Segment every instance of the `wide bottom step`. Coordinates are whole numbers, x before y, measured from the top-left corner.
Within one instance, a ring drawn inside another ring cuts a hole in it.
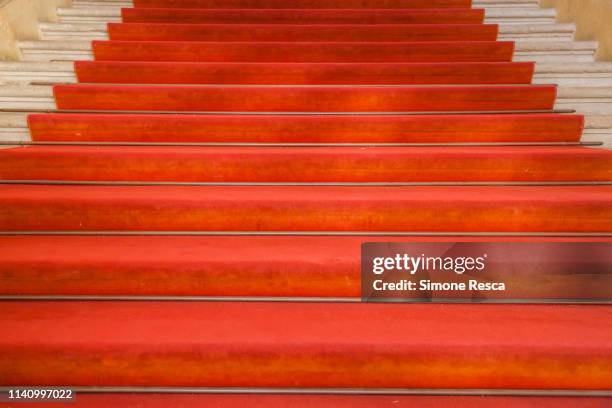
[[[64,403],[54,403],[53,407],[68,408],[102,408],[113,407],[120,408],[135,407],[160,408],[183,406],[195,408],[240,408],[244,407],[257,408],[388,408],[434,408],[448,406],[460,408],[487,408],[492,406],[508,408],[529,408],[535,406],[546,408],[606,408],[612,402],[610,398],[582,397],[552,397],[460,396],[453,395],[445,396],[358,395],[282,395],[274,394],[268,395],[248,394],[203,394],[175,393],[171,388],[166,394],[156,393],[134,393],[120,394],[114,393],[92,394],[77,392],[77,400]],[[20,403],[18,407],[29,408],[39,408],[41,403]]]
[[[521,305],[440,305],[268,303],[108,302],[5,302],[0,320],[5,333],[0,339],[0,379],[4,385],[143,386],[393,388],[456,388],[608,390],[612,388],[612,334],[609,329],[612,309],[597,306]]]

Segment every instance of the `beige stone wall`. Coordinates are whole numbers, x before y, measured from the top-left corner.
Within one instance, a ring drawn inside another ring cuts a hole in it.
[[[575,22],[577,27],[576,38],[580,40],[596,40],[600,43],[597,56],[599,60],[612,60],[612,0],[540,0],[540,6],[547,8],[554,7],[557,11],[557,21],[562,22]]]
[[[0,60],[16,60],[20,59],[20,54],[16,44],[17,40],[39,39],[38,21],[57,21],[56,8],[70,6],[71,0],[0,0]]]

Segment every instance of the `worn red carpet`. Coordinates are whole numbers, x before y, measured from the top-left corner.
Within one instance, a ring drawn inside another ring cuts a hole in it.
[[[551,304],[437,304],[442,298],[431,292],[421,304],[361,303],[360,248],[365,242],[599,242],[601,246],[612,241],[612,155],[609,150],[579,144],[585,122],[582,115],[556,111],[556,86],[532,84],[536,64],[516,61],[514,41],[498,41],[498,28],[467,0],[134,0],[134,7],[121,10],[122,21],[108,24],[109,40],[92,42],[93,60],[74,63],[78,83],[53,86],[58,112],[31,114],[28,119],[33,144],[0,151],[0,386],[20,386],[125,387],[127,393],[81,394],[69,406],[366,407],[609,407],[612,387],[612,308],[602,304],[554,304],[609,299],[610,275],[579,271],[534,270],[527,280],[515,280],[505,299],[537,299]],[[471,288],[465,299],[504,301],[503,295],[486,297]]]

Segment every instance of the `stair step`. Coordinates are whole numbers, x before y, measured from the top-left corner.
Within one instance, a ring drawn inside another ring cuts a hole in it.
[[[139,115],[85,114],[35,114],[28,117],[33,139],[40,141],[97,141],[160,142],[271,143],[385,143],[530,142],[574,142],[580,139],[583,118],[578,115],[532,114],[518,115],[426,115],[422,116],[352,115],[290,115],[161,115],[143,114]]]
[[[527,9],[519,8],[515,9],[499,8],[485,8],[485,21],[490,23],[497,22],[502,22],[506,24],[511,23],[520,23],[524,22],[533,23],[545,23],[552,24],[555,22],[556,12],[554,9]]]
[[[115,10],[116,9],[103,9],[95,7],[85,8],[61,8],[61,7],[57,9],[57,13],[58,17],[62,18],[71,17],[84,17],[82,18],[91,17],[91,18],[98,17],[104,19],[104,21],[110,21],[109,18],[121,17],[121,10],[119,7]],[[73,1],[75,5],[79,4]]]
[[[555,24],[555,9],[545,9],[501,8],[487,7],[485,21],[491,23],[515,24],[530,23]],[[121,8],[99,7],[86,8],[82,7],[79,8],[59,8],[57,12],[61,23],[84,23],[89,22],[96,23],[121,22]],[[127,9],[124,13],[129,16],[130,22],[142,21],[163,21],[162,16],[167,14],[167,9],[140,9]],[[172,21],[177,23],[181,19],[202,19],[196,15],[209,14],[219,15],[222,10],[202,9],[171,9],[175,17]],[[471,14],[483,9],[466,9],[459,11],[457,9],[449,10],[442,9],[435,12],[440,17],[454,12],[456,18],[460,14],[467,13]],[[392,15],[399,12],[400,16],[393,18],[402,21],[406,21],[406,17],[401,17],[402,11],[398,10],[375,9],[378,15]],[[302,17],[307,11],[322,15],[336,13],[335,11],[327,9],[311,10],[301,11]],[[431,12],[424,10],[415,9],[408,11],[404,9],[403,13],[416,16]],[[264,13],[284,14],[284,10],[269,10]],[[224,15],[231,15],[238,10],[223,10]],[[355,14],[366,12],[352,9],[350,13]],[[188,17],[190,12],[194,13],[197,17]],[[342,20],[351,19],[355,17],[342,17]],[[428,21],[444,22],[444,20],[435,20]],[[144,14],[148,14],[145,20]],[[264,14],[260,10],[259,14]]]
[[[281,387],[453,389],[459,388],[538,389],[558,388],[576,390],[606,390],[612,388],[612,370],[608,364],[612,354],[612,334],[609,329],[611,309],[598,306],[546,305],[446,305],[251,303],[139,302],[5,302],[0,321],[6,332],[0,339],[6,385],[38,385],[74,384],[86,386]]]
[[[584,137],[585,140],[599,140],[604,142],[604,146],[608,148],[612,148],[612,112],[607,114],[593,114],[586,117],[586,124],[585,122],[586,131]]]
[[[417,237],[279,236],[81,236],[56,235],[52,236],[0,236],[0,244],[4,250],[0,254],[0,296],[139,296],[246,297],[315,298],[322,301],[355,300],[361,296],[360,253],[362,244],[368,242],[543,242],[611,242],[612,238],[488,237]],[[531,276],[531,282],[538,281],[538,293],[563,294],[570,297],[580,296],[579,292],[571,289],[584,282],[579,274],[568,274],[551,281],[549,274],[543,273],[540,278]],[[591,273],[588,277],[593,286],[602,285],[602,298],[609,297],[609,278],[604,274],[600,279]],[[516,293],[525,296],[525,285],[510,286],[504,296],[509,297]]]
[[[55,103],[53,97],[52,88],[49,86],[36,86],[17,84],[7,84],[0,87],[0,108],[21,109],[29,109],[27,108],[38,109],[55,108]]]
[[[173,23],[226,24],[230,23],[251,24],[353,24],[357,23],[368,24],[479,24],[483,22],[484,14],[483,9],[403,9],[399,10],[381,9],[354,9],[350,10],[316,9],[297,10],[285,9],[271,9],[267,10],[249,9],[236,10],[232,9],[182,9],[178,8],[162,9],[129,8],[122,10],[123,21],[127,23]]]
[[[580,74],[592,76],[600,74],[612,74],[612,62],[596,62],[594,63],[584,63],[562,64],[538,64],[535,71],[540,74]]]
[[[101,10],[108,9],[112,9],[117,10],[123,7],[133,7],[132,1],[116,1],[118,2],[110,1],[84,0],[73,0],[71,6],[71,7],[75,9],[79,8],[83,8],[87,9],[94,8]]]
[[[517,41],[513,61],[536,61],[538,66],[543,63],[566,63],[570,64],[581,63],[593,63],[597,46],[597,42],[583,41],[541,41],[530,40],[526,41]]]
[[[454,42],[408,43],[396,44],[390,43],[236,43],[160,42],[136,41],[93,41],[93,47],[97,60],[173,61],[194,62],[202,61],[217,62],[245,61],[250,62],[445,62],[509,61],[512,55],[513,42]],[[574,64],[593,62],[597,44],[593,42],[543,41],[516,41],[515,61],[537,61],[541,63],[561,62]],[[29,61],[92,60],[92,42],[72,40],[66,41],[48,41],[24,41],[19,44],[25,59]]]
[[[15,84],[8,85],[4,85],[0,87],[0,108],[19,109],[54,109],[56,105],[54,101],[52,88],[49,86],[38,86]]]
[[[612,181],[612,151],[579,147],[318,147],[177,147],[78,146],[30,146],[22,148],[0,151],[0,177],[4,180],[50,180],[95,181],[239,183],[396,183],[429,182],[439,183],[458,182],[539,182]]]
[[[70,61],[86,59],[93,59],[91,41],[73,40],[60,41],[56,40],[44,40],[42,41],[19,41],[18,45],[26,62]]]
[[[568,53],[575,53],[579,54],[583,52],[594,53],[597,48],[597,43],[590,41],[532,41],[516,41],[516,50],[517,54],[529,52],[534,52],[554,54],[563,52]]]
[[[476,23],[482,22],[484,9],[434,9],[390,10],[384,9],[362,10],[349,10],[309,9],[301,11],[298,16],[291,10],[263,10],[244,9],[240,10],[224,9],[163,9],[129,8],[122,11],[123,22],[170,22],[177,23],[256,22],[281,23],[289,21],[294,22],[356,22],[358,18],[360,22],[387,23]],[[529,10],[495,8],[486,10],[486,21],[509,23],[555,23],[555,10]],[[82,11],[61,14],[64,15],[84,15]],[[105,12],[107,17],[119,17],[119,15]],[[94,16],[96,10],[92,8],[92,13],[86,16]]]
[[[11,128],[27,127],[27,114],[23,113],[12,113],[0,112],[0,128]]]
[[[575,32],[575,24],[503,24],[499,26],[499,34],[498,38],[501,40],[532,40],[536,41],[545,40],[555,41],[564,40],[572,40]]]
[[[612,114],[612,87],[584,86],[577,86],[575,87],[565,86],[559,88],[557,106],[566,108],[569,107],[591,114]]]
[[[217,9],[222,8],[233,9],[238,8],[242,9],[249,8],[267,9],[286,8],[304,9],[313,8],[346,9],[365,8],[365,9],[378,8],[400,9],[404,8],[411,9],[428,8],[469,8],[471,5],[471,0],[387,0],[383,2],[376,0],[336,0],[332,1],[324,0],[295,0],[288,2],[281,0],[182,0],[178,1],[158,0],[133,0],[134,7],[165,8],[169,7],[182,8],[213,8]]]
[[[591,63],[555,64],[537,64],[536,69],[536,74],[534,80],[538,83],[557,83],[564,86],[571,87],[612,87],[612,63],[597,62]]]
[[[280,391],[276,393],[261,394],[255,393],[245,395],[238,393],[211,394],[181,393],[174,392],[165,394],[153,393],[97,393],[93,394],[79,393],[78,398],[70,403],[72,408],[105,408],[111,406],[118,408],[138,407],[143,406],[149,407],[188,406],[194,408],[218,407],[222,408],[257,407],[280,408],[284,407],[305,408],[317,407],[324,408],[373,408],[391,406],[401,408],[407,407],[453,406],[459,408],[480,408],[494,406],[502,406],[506,408],[528,408],[536,405],[543,408],[601,408],[610,403],[609,399],[604,397],[546,397],[472,396],[461,396],[377,395],[297,395],[285,394]]]
[[[91,41],[50,41],[19,41],[18,46],[23,49],[33,50],[58,51],[91,51]]]
[[[417,22],[419,27],[392,27],[388,24],[372,26],[365,24],[357,24],[349,30],[343,26],[339,30],[332,30],[331,26],[320,24],[292,26],[282,24],[264,25],[250,24],[246,26],[237,24],[219,24],[212,21],[214,25],[197,24],[180,24],[180,29],[172,30],[178,24],[154,23],[110,23],[110,38],[120,40],[141,40],[145,39],[162,40],[188,40],[218,41],[227,38],[233,41],[240,41],[246,38],[243,30],[251,30],[256,39],[267,41],[277,38],[284,40],[295,38],[300,41],[309,41],[319,37],[325,40],[336,38],[340,41],[358,41],[362,32],[365,38],[371,39],[373,34],[367,34],[368,29],[372,31],[383,41],[407,41],[423,38],[430,40],[463,40],[491,40],[496,38],[492,33],[485,36],[484,32],[491,32],[486,28],[492,26],[479,24],[472,29],[464,28],[453,23],[453,27],[434,29],[437,24],[422,24]],[[576,27],[572,24],[516,24],[502,24],[499,28],[499,39],[504,40],[534,39],[547,40],[572,40]],[[108,39],[106,23],[41,23],[42,38],[48,40],[66,38]],[[152,27],[160,24],[160,31]],[[427,31],[426,37],[419,31]],[[424,25],[432,27],[420,27]],[[167,26],[168,32],[164,31]]]
[[[473,0],[472,3],[474,7],[499,7],[522,8],[528,9],[531,8],[539,8],[539,0]]]
[[[489,232],[599,233],[612,231],[612,186],[420,186],[398,187],[280,186],[73,186],[51,185],[0,185],[0,203],[4,211],[0,215],[0,230],[11,231],[35,230],[40,231],[267,231],[334,231]]]
[[[42,74],[49,73],[58,73],[73,72],[73,64],[68,62],[39,62],[17,61],[2,61],[0,64],[0,73],[19,73],[24,71],[33,72],[38,72]]]
[[[420,43],[254,43],[221,43],[129,41],[93,41],[93,50],[96,60],[113,60],[195,62],[201,61],[218,62],[461,62],[465,61],[476,62],[501,62],[510,60],[514,45],[510,42],[442,42]]]
[[[30,136],[27,127],[0,127],[0,140],[4,142],[30,141]]]
[[[335,86],[270,86],[160,85],[152,86],[68,84],[53,86],[55,99],[59,109],[74,110],[180,111],[233,112],[394,112],[451,111],[548,110],[553,108],[556,91],[554,86],[546,85],[480,86],[476,85],[462,86],[367,86],[357,87]]]
[[[108,34],[111,40],[136,41],[140,40],[159,41],[223,41],[238,42],[242,41],[259,42],[297,41],[330,42],[361,42],[365,41],[378,42],[395,42],[422,41],[426,39],[430,41],[494,41],[497,37],[497,25],[470,24],[376,25],[353,24],[349,25],[288,25],[276,24],[272,25],[260,24],[174,24],[148,23],[108,23]]]
[[[188,63],[166,62],[97,62],[77,61],[74,66],[80,83],[200,84],[287,84],[291,85],[334,84],[391,84],[530,84],[534,67],[533,63],[428,63],[419,64],[411,63],[316,63]]]

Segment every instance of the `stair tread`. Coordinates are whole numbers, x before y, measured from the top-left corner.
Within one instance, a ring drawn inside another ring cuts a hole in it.
[[[280,86],[168,85],[142,86],[124,85],[68,84],[54,86],[53,90],[58,109],[73,109],[159,111],[259,112],[382,112],[465,111],[493,111],[502,110],[515,111],[552,109],[557,89],[552,85],[431,86],[398,86],[394,87],[376,86],[351,87],[345,86]]]
[[[385,396],[357,395],[344,396],[340,395],[302,395],[268,394],[264,395],[252,394],[247,395],[239,394],[181,394],[177,393],[167,394],[152,393],[148,394],[128,393],[103,393],[95,394],[79,393],[78,398],[70,403],[70,407],[104,408],[110,406],[119,408],[139,406],[154,408],[173,406],[187,406],[195,408],[206,408],[212,406],[220,408],[238,408],[246,406],[257,408],[279,408],[291,406],[297,408],[365,408],[388,407],[406,408],[417,406],[425,408],[432,408],[438,405],[452,405],[459,408],[479,408],[488,407],[492,404],[509,408],[527,408],[535,405],[545,408],[604,408],[609,401],[605,398],[591,397],[543,397],[465,396],[407,396],[389,395]],[[30,408],[30,404],[25,403],[19,406]]]
[[[93,41],[92,46],[96,60],[177,61],[218,61],[250,62],[254,61],[281,62],[431,62],[454,61],[507,61],[511,59],[514,46],[513,42],[457,42],[403,43],[324,43],[310,42],[256,43],[252,42],[236,43],[163,41]]]
[[[360,262],[361,244],[368,242],[400,242],[404,243],[443,242],[612,242],[612,238],[578,237],[481,237],[431,236],[413,237],[391,236],[335,237],[321,236],[70,236],[55,235],[51,236],[0,236],[0,243],[4,249],[0,254],[0,296],[154,296],[249,297],[316,298],[322,301],[332,301],[342,298],[359,298],[361,281]],[[539,281],[539,291],[553,298],[561,293],[568,298],[582,295],[571,289],[585,280],[576,274],[552,281],[545,274]],[[595,285],[607,286],[609,277],[588,275],[588,280]],[[513,289],[521,292],[521,285],[515,285],[503,296],[510,297]],[[39,285],[42,274],[46,285]],[[607,297],[604,289],[600,297]],[[69,269],[70,279],[65,278]]]
[[[380,9],[272,9],[265,10],[259,9],[183,9],[177,8],[163,9],[129,8],[122,10],[123,21],[127,23],[142,22],[202,23],[253,23],[257,22],[270,24],[295,23],[369,23],[482,23],[484,14],[483,10],[473,9],[405,9],[398,10]]]
[[[98,186],[20,185],[0,185],[0,202],[6,211],[0,215],[0,229],[13,231],[18,230],[109,230],[172,231],[183,230],[230,231],[382,231],[553,232],[606,232],[612,230],[612,186],[417,186],[403,187],[287,186]],[[40,208],[45,208],[45,217],[39,215]]]
[[[185,41],[228,41],[232,42],[245,41],[325,41],[348,41],[352,42],[371,41],[442,41],[446,40],[489,41],[497,40],[498,25],[472,24],[397,24],[393,25],[359,24],[334,25],[286,24],[176,24],[154,23],[108,23],[108,32],[110,40]]]
[[[612,373],[608,362],[612,355],[612,335],[608,325],[612,309],[598,306],[542,305],[468,305],[318,304],[146,302],[10,302],[2,305],[1,323],[6,330],[0,341],[8,385],[53,385],[59,383],[102,386],[148,386],[361,387],[411,388],[609,389],[612,385]],[[577,365],[583,368],[579,377],[575,375]],[[490,322],[505,322],[493,327]]]
[[[74,66],[80,82],[87,83],[100,83],[201,84],[341,84],[369,85],[382,84],[463,84],[467,83],[480,84],[490,83],[507,84],[530,84],[534,65],[530,63],[363,63],[216,63],[109,61],[77,61]]]
[[[371,114],[358,116],[268,115],[166,115],[144,114],[137,115],[85,114],[64,114],[30,114],[29,122],[33,139],[41,141],[104,141],[161,142],[208,142],[311,143],[355,143],[498,142],[577,141],[580,137],[583,119],[578,115],[540,114],[504,115],[460,115],[392,116]]]
[[[113,181],[210,182],[329,182],[442,182],[571,181],[612,181],[612,151],[579,147],[315,147],[190,147],[77,146],[30,146],[0,151],[0,176],[5,180],[80,180]],[[566,166],[569,160],[573,166]]]
[[[318,0],[295,0],[288,2],[281,0],[186,0],[177,1],[156,0],[133,0],[134,7],[162,7],[164,8],[170,6],[180,8],[282,8],[386,8],[394,9],[405,8],[469,8],[471,5],[471,0],[388,0],[384,2],[373,0],[338,0],[334,1]]]

